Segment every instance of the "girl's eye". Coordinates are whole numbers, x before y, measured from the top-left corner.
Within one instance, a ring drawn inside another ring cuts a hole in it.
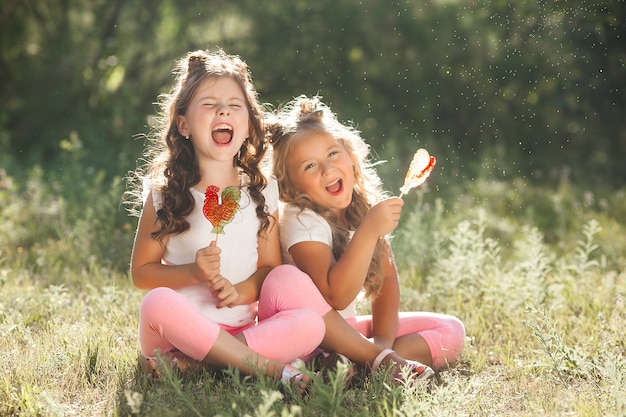
[[[204,102],[204,106],[208,107],[212,107],[215,106],[215,103],[210,102],[206,102],[205,104]]]
[[[314,163],[310,163],[306,165],[305,164],[304,169],[305,171],[309,170],[313,168],[314,168],[315,164]]]
[[[336,151],[332,151],[329,153],[329,157],[331,157],[335,156],[340,152]]]
[[[231,107],[237,109],[243,108],[242,107],[242,105],[238,104],[231,104]]]

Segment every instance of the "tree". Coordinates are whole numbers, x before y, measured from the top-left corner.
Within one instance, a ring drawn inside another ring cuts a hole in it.
[[[621,186],[626,175],[623,162],[626,128],[622,121],[625,105],[625,2],[603,5],[571,0],[551,2],[489,2],[348,0],[258,2],[254,0],[181,0],[89,0],[5,0],[0,9],[0,92],[4,99],[0,114],[0,152],[23,165],[42,163],[57,167],[59,158],[80,154],[84,164],[118,173],[133,167],[143,144],[132,136],[148,132],[157,94],[169,88],[169,73],[176,60],[190,50],[223,46],[228,52],[239,54],[248,62],[263,100],[277,106],[300,94],[321,94],[343,120],[353,120],[379,156],[391,160],[380,169],[387,176],[405,168],[415,147],[424,145],[439,156],[448,177],[473,178],[480,176],[523,176],[536,179],[557,178],[563,167],[570,167],[576,179],[597,175],[596,181]]]

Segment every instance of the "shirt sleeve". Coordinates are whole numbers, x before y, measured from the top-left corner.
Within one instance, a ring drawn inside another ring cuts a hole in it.
[[[268,211],[270,214],[277,210],[278,206],[279,194],[278,184],[276,178],[272,176],[268,178],[268,182],[266,186],[263,190],[263,192],[265,199],[265,204],[267,205]]]
[[[280,239],[284,249],[288,251],[291,246],[304,241],[314,241],[324,243],[332,248],[332,232],[330,226],[326,220],[315,212],[307,209],[303,211],[296,207],[285,205],[280,221]]]
[[[162,208],[162,195],[148,178],[144,178],[142,184],[142,201],[144,206],[149,195],[151,191],[152,193],[153,204],[156,211]]]

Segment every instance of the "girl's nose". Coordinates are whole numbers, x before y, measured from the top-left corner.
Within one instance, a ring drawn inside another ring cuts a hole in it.
[[[229,109],[227,105],[220,105],[217,112],[218,115],[228,115],[229,113]]]

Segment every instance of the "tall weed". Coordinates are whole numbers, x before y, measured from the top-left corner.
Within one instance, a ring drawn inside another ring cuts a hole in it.
[[[4,188],[0,188],[0,235],[4,237],[0,249],[0,263],[9,261],[13,270],[19,273],[13,277],[20,280],[19,270],[27,270],[39,276],[39,281],[55,284],[69,284],[68,277],[76,276],[76,269],[82,271],[82,276],[88,277],[102,273],[111,273],[127,269],[132,238],[133,228],[120,208],[120,197],[123,185],[119,177],[108,181],[102,173],[86,178],[72,178],[83,191],[80,197],[68,192],[59,180],[47,175],[39,168],[33,168],[24,184],[18,184],[9,177],[0,178]]]

